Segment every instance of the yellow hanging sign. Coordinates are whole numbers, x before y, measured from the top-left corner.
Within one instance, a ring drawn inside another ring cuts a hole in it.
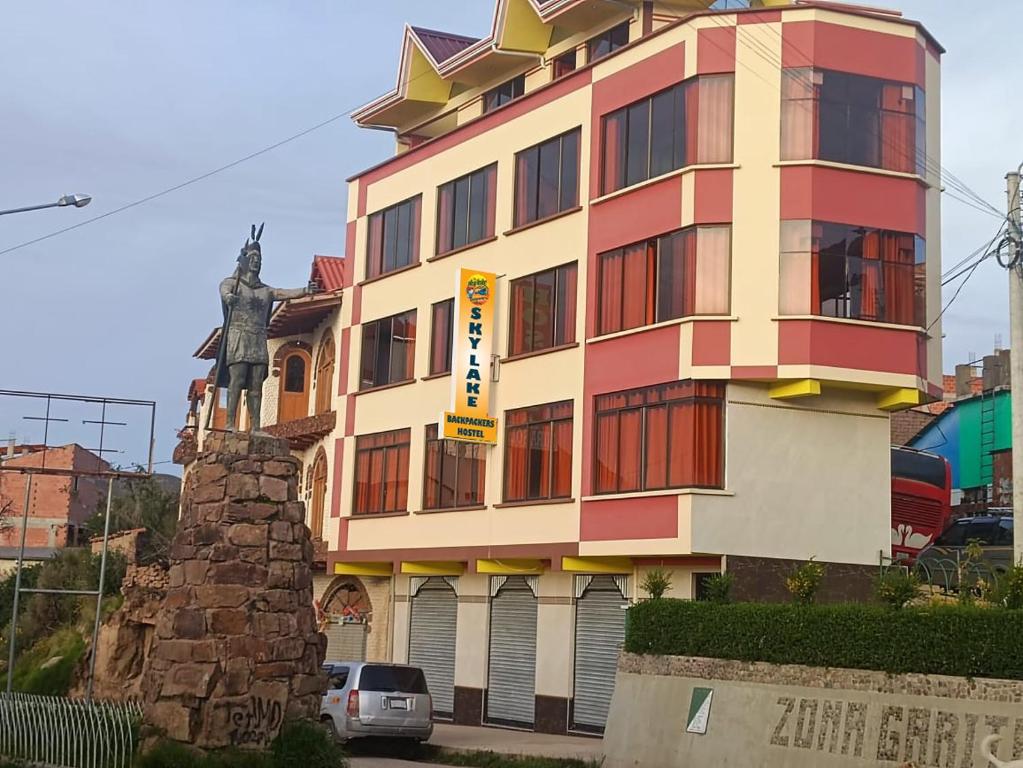
[[[455,292],[457,311],[453,325],[452,356],[452,410],[442,414],[440,428],[443,438],[478,443],[493,444],[497,442],[498,420],[489,416],[490,366],[493,345],[496,274],[462,268],[457,274]]]

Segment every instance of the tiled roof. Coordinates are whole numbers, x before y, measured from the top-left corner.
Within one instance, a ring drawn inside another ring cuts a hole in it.
[[[411,27],[413,31],[436,62],[440,65],[460,52],[479,41],[479,38],[473,38],[455,34],[418,27]]]
[[[190,403],[197,398],[200,398],[204,395],[207,384],[206,379],[194,379],[190,385],[187,398]]]
[[[345,259],[340,257],[322,256],[316,255],[313,260],[312,278],[318,281],[324,291],[329,292],[340,290],[344,287],[344,275]]]

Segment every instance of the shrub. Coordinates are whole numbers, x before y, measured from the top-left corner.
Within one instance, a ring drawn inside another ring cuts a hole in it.
[[[1023,609],[1023,563],[1015,566],[999,578],[996,584],[994,584],[989,596],[990,601],[996,605],[1013,610]]]
[[[878,605],[854,604],[803,607],[789,604],[716,604],[665,599],[640,603],[630,609],[625,650],[636,653],[692,656],[908,673],[1023,679],[1023,656],[1018,649],[1018,639],[1023,633],[1023,611],[995,610],[971,606],[907,607],[897,612]]]
[[[914,600],[920,595],[921,587],[920,579],[915,573],[902,568],[890,568],[883,572],[875,582],[875,596],[880,602],[897,610],[903,608]]]
[[[340,768],[347,765],[343,750],[322,725],[307,721],[295,721],[286,724],[271,746],[272,764],[274,768]]]
[[[648,572],[641,584],[641,588],[648,593],[651,599],[656,600],[661,599],[665,593],[671,588],[672,582],[672,572],[661,569],[653,569]]]
[[[22,654],[15,663],[13,679],[13,686],[16,691],[33,694],[59,696],[67,695],[74,671],[85,650],[85,640],[76,630],[65,628],[38,642]]]
[[[719,604],[727,604],[732,602],[731,597],[731,590],[734,580],[734,575],[730,573],[714,574],[706,580],[705,585],[707,597],[707,601]]]
[[[786,587],[797,602],[806,605],[814,603],[825,573],[825,568],[822,564],[814,562],[812,557],[808,562],[798,566],[786,580]]]

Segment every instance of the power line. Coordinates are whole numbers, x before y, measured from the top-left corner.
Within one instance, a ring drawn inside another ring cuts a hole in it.
[[[990,248],[1000,236],[1005,227],[1004,223],[987,244],[982,248],[985,252],[983,256],[967,267],[963,271],[943,282],[942,286],[959,276],[965,272],[966,276],[953,295],[931,323],[927,327],[926,331],[930,331],[946,312],[954,303],[967,283],[976,271],[980,264],[992,255]]]

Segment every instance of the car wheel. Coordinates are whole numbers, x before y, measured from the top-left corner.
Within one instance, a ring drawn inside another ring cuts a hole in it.
[[[333,718],[329,716],[323,716],[321,719],[321,723],[325,728],[333,741],[341,743],[343,741],[339,736]]]

